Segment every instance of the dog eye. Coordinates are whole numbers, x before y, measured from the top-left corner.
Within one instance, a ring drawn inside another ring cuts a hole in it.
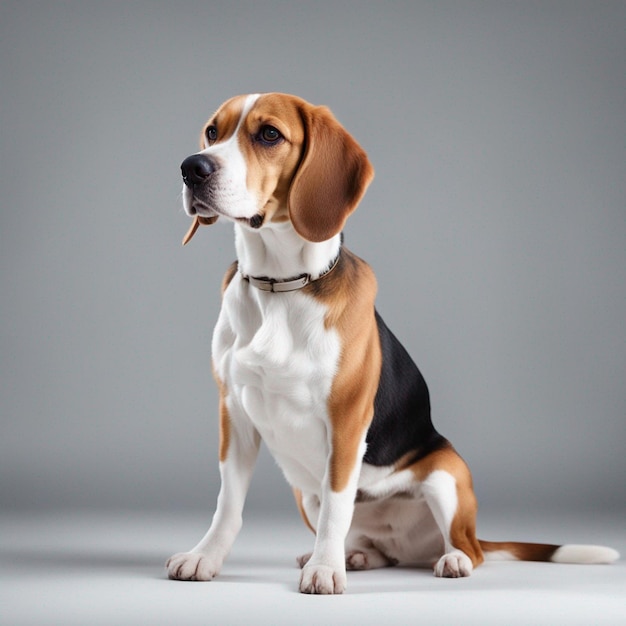
[[[212,125],[208,127],[207,128],[205,133],[207,141],[210,143],[214,142],[217,138],[217,130],[216,126]]]
[[[281,140],[282,136],[280,132],[272,126],[266,125],[261,128],[259,135],[260,140],[267,144],[274,144]]]

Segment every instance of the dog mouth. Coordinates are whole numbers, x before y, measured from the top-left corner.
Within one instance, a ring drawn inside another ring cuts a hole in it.
[[[183,238],[182,243],[184,247],[193,237],[201,225],[207,226],[212,224],[218,219],[219,214],[206,203],[199,199],[195,193],[195,189],[191,188],[186,184],[184,188],[183,199],[183,204],[186,214],[193,218],[191,225]]]
[[[183,196],[183,203],[185,211],[189,216],[197,216],[205,218],[213,217],[218,215],[218,211],[213,208],[212,193],[210,190],[199,190],[194,187],[190,188],[185,186]]]
[[[201,225],[207,226],[211,225],[217,221],[219,215],[203,216],[196,213],[190,227],[183,238],[182,243],[183,247],[191,240]],[[263,224],[265,217],[261,212],[249,218],[236,218],[237,222],[244,224],[255,230],[259,229]]]

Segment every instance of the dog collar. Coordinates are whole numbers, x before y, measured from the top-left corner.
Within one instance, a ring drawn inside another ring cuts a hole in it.
[[[255,277],[246,275],[242,273],[242,278],[248,282],[249,284],[262,291],[277,293],[295,291],[303,288],[309,284],[327,276],[337,265],[341,254],[341,250],[330,267],[317,278],[312,279],[310,274],[302,274],[295,278],[284,280],[273,279],[264,277]]]

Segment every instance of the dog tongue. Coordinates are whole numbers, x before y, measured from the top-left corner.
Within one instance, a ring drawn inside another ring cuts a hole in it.
[[[182,241],[183,246],[187,244],[192,238],[196,232],[200,225],[211,225],[217,220],[217,216],[208,217],[204,217],[196,215],[193,221],[191,226],[184,237]]]

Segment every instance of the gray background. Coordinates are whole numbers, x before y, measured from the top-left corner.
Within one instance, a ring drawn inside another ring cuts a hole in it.
[[[64,508],[212,509],[218,485],[216,395],[210,367],[210,334],[218,311],[220,278],[234,255],[231,227],[223,224],[202,231],[185,250],[179,243],[189,224],[181,209],[179,163],[195,149],[200,126],[223,100],[241,92],[286,91],[329,106],[370,154],[377,177],[346,229],[347,246],[372,263],[380,282],[378,309],[418,363],[430,385],[435,423],[470,463],[483,507],[552,507],[615,511],[625,508],[626,362],[625,4],[621,2],[232,2],[19,2],[3,2],[0,9],[1,118],[0,122],[1,316],[0,329],[1,503],[4,511]],[[290,492],[267,454],[262,456],[249,501],[249,510],[294,511]]]

